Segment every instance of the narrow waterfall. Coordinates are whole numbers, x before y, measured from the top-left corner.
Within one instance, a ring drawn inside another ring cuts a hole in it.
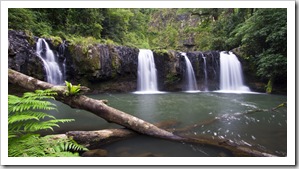
[[[52,84],[63,84],[64,82],[63,74],[60,68],[53,52],[49,47],[48,43],[43,39],[41,38],[39,38],[37,43],[36,46],[37,55],[39,56],[42,61],[43,62],[46,73],[47,82],[51,83]]]
[[[223,51],[221,52],[220,53],[220,91],[225,92],[250,92],[250,90],[248,87],[243,84],[243,80],[242,71],[241,65],[237,57],[231,52],[228,53],[224,51]]]
[[[200,91],[198,89],[196,80],[193,68],[191,63],[189,59],[186,54],[186,53],[181,52],[181,55],[184,56],[186,65],[186,78],[187,76],[186,85],[186,91],[189,92],[196,92]]]
[[[135,93],[138,93],[143,94],[150,93],[148,94],[155,93],[159,93],[157,85],[157,71],[155,65],[153,54],[154,53],[150,50],[146,49],[141,49],[139,50],[138,61],[138,92]]]
[[[204,62],[204,79],[205,91],[208,91],[208,87],[207,74],[206,62],[206,58],[202,53],[202,57]]]

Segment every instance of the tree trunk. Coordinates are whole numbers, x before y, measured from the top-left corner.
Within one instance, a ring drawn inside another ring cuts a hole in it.
[[[179,141],[190,143],[204,144],[226,149],[230,151],[237,156],[273,156],[272,154],[261,152],[257,150],[254,150],[248,147],[244,146],[237,145],[230,140],[222,139],[206,138],[202,137],[198,138],[191,138],[181,137],[174,134],[168,131],[162,129],[152,124],[131,115],[125,113],[121,111],[108,106],[105,103],[105,101],[92,99],[87,97],[83,95],[70,95],[66,96],[66,91],[67,91],[65,86],[55,86],[46,82],[41,81],[18,72],[11,69],[9,69],[8,73],[8,77],[9,83],[17,85],[27,90],[32,91],[39,90],[52,89],[56,91],[58,95],[54,97],[59,101],[60,101],[68,105],[73,108],[83,109],[88,111],[106,120],[123,126],[134,131],[132,131],[125,129],[121,129],[109,130],[102,132],[69,132],[68,135],[77,138],[74,140],[82,140],[82,142],[92,138],[96,140],[107,136],[107,131],[118,139],[122,136],[125,137],[132,136],[136,134],[135,132],[147,135],[170,140]],[[67,135],[59,135],[59,137],[64,137]],[[170,125],[174,122],[171,122]]]

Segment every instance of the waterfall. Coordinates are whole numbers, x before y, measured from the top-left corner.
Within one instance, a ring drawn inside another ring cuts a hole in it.
[[[189,92],[196,92],[200,91],[198,89],[196,80],[193,68],[191,63],[186,54],[186,53],[181,52],[181,55],[184,56],[186,65],[186,75],[187,79],[186,84],[186,91]]]
[[[223,51],[221,52],[220,53],[220,91],[225,92],[250,92],[250,89],[246,86],[243,84],[243,80],[242,71],[241,65],[237,57],[231,52],[228,53],[224,51]]]
[[[157,85],[157,71],[155,65],[153,54],[154,53],[150,50],[146,49],[141,49],[139,50],[138,61],[138,92],[135,93],[147,94],[146,93],[152,94],[150,93],[159,93]]]
[[[42,60],[46,72],[46,76],[47,82],[51,83],[52,84],[63,84],[64,82],[63,74],[62,73],[56,59],[54,54],[52,50],[50,49],[48,44],[44,39],[40,38],[39,38],[37,43],[36,45],[36,49],[38,57]]]
[[[206,58],[202,53],[202,57],[204,62],[204,78],[205,82],[204,80],[205,87],[205,91],[208,91],[208,87],[207,74],[206,62]]]

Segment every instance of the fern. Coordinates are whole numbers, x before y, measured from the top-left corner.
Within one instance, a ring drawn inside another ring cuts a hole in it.
[[[51,90],[38,90],[34,92],[23,93],[25,94],[21,97],[10,95],[8,97],[8,126],[9,152],[9,156],[13,157],[24,156],[22,157],[32,156],[36,157],[47,156],[78,156],[78,153],[73,153],[69,151],[82,151],[87,149],[80,145],[75,142],[74,140],[65,138],[61,139],[52,139],[48,137],[41,137],[35,133],[41,130],[54,130],[53,127],[59,127],[58,123],[64,123],[74,121],[73,119],[57,119],[53,116],[48,114],[40,111],[51,110],[56,110],[55,104],[54,104],[46,100],[53,99],[55,98],[53,96],[58,95]]]
[[[68,91],[66,93],[67,97],[69,95],[75,95],[79,93],[80,89],[80,84],[76,86],[71,84],[70,82],[66,81],[65,81]]]

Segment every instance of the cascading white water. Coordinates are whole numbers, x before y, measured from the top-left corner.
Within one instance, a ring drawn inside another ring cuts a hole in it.
[[[206,63],[206,58],[202,53],[202,57],[204,62],[204,68],[205,82],[204,80],[205,87],[205,91],[208,91],[208,85],[207,76]]]
[[[146,49],[141,49],[139,50],[138,61],[138,92],[135,93],[139,93],[143,94],[150,93],[159,93],[157,85],[157,71],[155,65],[153,54],[154,53],[150,50]]]
[[[242,71],[241,65],[237,57],[231,52],[228,53],[224,51],[220,52],[220,91],[225,92],[241,92],[239,93],[246,92],[250,92],[250,89],[246,86],[243,84],[243,80]]]
[[[184,56],[186,64],[186,75],[187,79],[186,84],[187,82],[186,87],[186,91],[189,92],[196,92],[200,91],[198,89],[196,80],[193,68],[191,63],[189,59],[186,54],[186,53],[181,52],[181,55]]]
[[[56,60],[55,56],[53,52],[49,47],[49,46],[45,40],[41,38],[39,38],[37,43],[36,46],[37,55],[39,56],[43,63],[46,71],[46,75],[47,81],[48,82],[52,84],[63,84],[64,82],[63,74],[62,73]]]

